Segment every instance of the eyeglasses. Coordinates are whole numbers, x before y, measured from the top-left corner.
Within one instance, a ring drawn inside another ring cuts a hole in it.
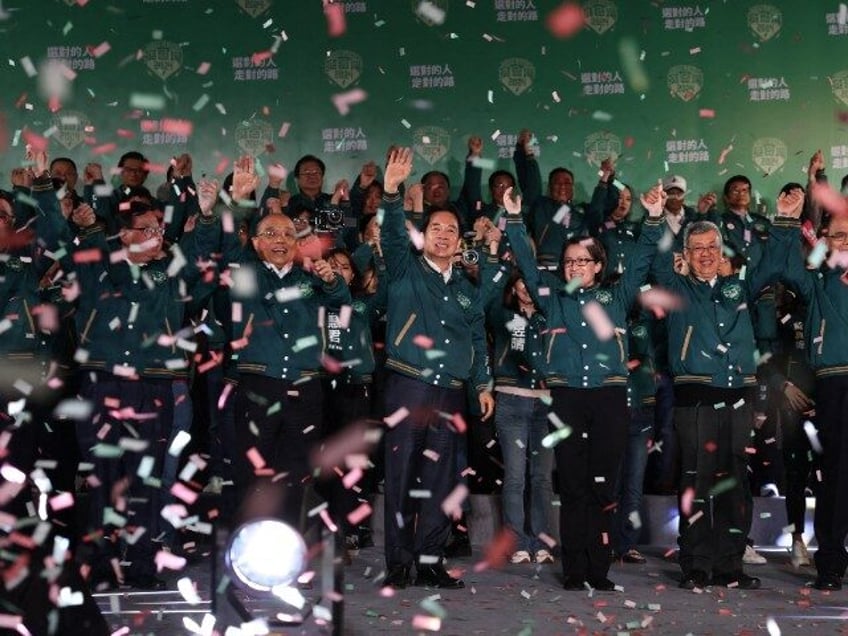
[[[666,194],[667,198],[674,199],[683,199],[685,195],[683,192],[667,191]]]
[[[140,228],[134,227],[125,228],[129,231],[135,231],[142,232],[146,238],[160,237],[164,235],[165,231],[164,229],[157,227],[146,227]]]
[[[323,174],[320,170],[316,169],[309,170],[299,170],[297,177],[312,176],[319,176]]]
[[[827,237],[828,239],[836,242],[845,243],[848,241],[848,233],[844,232],[838,232]]]
[[[297,238],[295,233],[290,231],[280,232],[270,229],[259,232],[257,232],[256,237],[272,240],[282,237],[294,240]]]
[[[686,249],[696,255],[713,254],[718,253],[720,249],[717,245],[697,245],[693,246],[687,246]]]
[[[591,258],[580,257],[582,258],[565,258],[563,262],[565,267],[584,267],[592,263],[596,262],[596,259]]]
[[[750,194],[750,188],[746,187],[741,187],[743,188],[733,188],[729,190],[729,194],[731,195]]]
[[[0,214],[0,223],[4,223],[11,224],[14,220],[14,219],[13,215],[12,215],[4,213]]]
[[[120,169],[125,172],[129,173],[140,174],[145,172],[147,171],[143,168],[135,167],[124,166]]]

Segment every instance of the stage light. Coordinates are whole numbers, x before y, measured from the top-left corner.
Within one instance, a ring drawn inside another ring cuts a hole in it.
[[[276,588],[293,585],[308,563],[307,547],[302,536],[289,525],[277,519],[269,518],[261,518],[252,520],[242,525],[232,534],[225,553],[225,563],[235,580],[246,588],[262,592],[271,592]]]

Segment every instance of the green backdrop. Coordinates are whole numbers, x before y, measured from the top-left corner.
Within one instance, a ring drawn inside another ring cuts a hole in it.
[[[434,168],[448,171],[458,190],[468,135],[477,134],[485,139],[484,155],[507,170],[516,133],[527,126],[538,136],[543,172],[561,164],[575,170],[582,197],[593,187],[600,159],[611,153],[618,157],[619,179],[642,190],[669,172],[685,176],[692,194],[718,189],[730,174],[746,173],[767,206],[786,181],[804,181],[808,158],[821,147],[833,182],[848,171],[848,148],[843,121],[848,110],[848,30],[840,3],[820,0],[757,2],[739,0],[687,2],[589,0],[582,3],[589,22],[570,38],[556,39],[545,25],[546,17],[562,3],[536,0],[344,0],[346,30],[333,38],[320,0],[4,0],[0,20],[3,55],[0,135],[2,182],[8,188],[8,171],[22,160],[25,141],[48,144],[52,156],[69,155],[81,165],[93,159],[112,167],[123,150],[140,149],[157,165],[186,150],[195,156],[195,175],[227,172],[232,158],[246,151],[290,167],[301,154],[316,153],[328,163],[328,188],[337,178],[353,178],[364,160],[381,160],[390,142],[416,146],[417,173]],[[162,178],[152,174],[148,184],[155,186]]]

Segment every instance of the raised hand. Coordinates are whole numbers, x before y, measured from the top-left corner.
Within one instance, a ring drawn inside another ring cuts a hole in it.
[[[362,166],[359,175],[359,182],[360,188],[364,190],[373,183],[377,175],[377,164],[373,161],[369,161]]]
[[[794,218],[799,218],[803,210],[805,195],[804,191],[800,188],[795,188],[788,193],[781,193],[777,199],[777,212],[778,216]]]
[[[85,203],[82,203],[71,212],[71,220],[78,226],[82,228],[87,228],[93,225],[96,221],[95,213],[92,207]]]
[[[253,157],[248,155],[244,155],[235,161],[232,188],[232,198],[236,201],[242,201],[249,200],[251,193],[255,191],[261,181],[255,171],[255,161]]]
[[[811,158],[808,167],[808,177],[810,181],[815,181],[817,173],[825,169],[825,164],[822,151],[818,149]]]
[[[411,148],[406,147],[391,151],[387,161],[386,168],[384,174],[384,188],[386,193],[393,194],[397,192],[400,185],[408,178],[411,173],[413,164]]]
[[[279,162],[269,165],[267,170],[268,178],[268,185],[270,188],[279,189],[285,179],[286,179],[287,173],[284,167]]]
[[[424,212],[424,192],[423,185],[419,183],[415,183],[406,189],[404,199],[404,208],[406,211],[419,212]]]
[[[706,214],[716,205],[717,201],[717,197],[715,193],[710,192],[700,196],[697,203],[697,211],[702,214]]]
[[[600,179],[602,182],[607,183],[614,177],[615,173],[615,160],[611,157],[607,157],[602,161],[600,167],[601,173]]]
[[[525,128],[520,131],[517,141],[517,145],[523,149],[526,155],[530,156],[534,155],[532,147],[533,134],[531,130]]]
[[[313,267],[313,271],[320,279],[326,283],[334,282],[336,275],[329,263],[323,259],[318,259],[312,262]]]
[[[335,184],[334,191],[331,197],[331,203],[338,206],[340,202],[349,200],[349,185],[347,179],[342,179]]]
[[[666,195],[662,187],[661,180],[655,186],[641,196],[640,200],[650,217],[661,217],[666,199]]]
[[[83,175],[84,185],[91,185],[96,181],[104,181],[102,167],[99,163],[88,163],[84,169]]]
[[[513,188],[512,187],[505,189],[503,200],[504,207],[509,215],[517,216],[521,214],[521,195],[517,194],[513,199]]]
[[[198,201],[201,212],[204,216],[211,216],[214,205],[217,199],[220,186],[217,180],[210,180],[202,179],[197,185],[197,191]]]
[[[38,151],[32,153],[33,168],[35,176],[39,177],[48,172],[49,166],[49,158],[46,151]]]
[[[175,179],[190,176],[192,172],[192,158],[188,153],[184,153],[179,156],[171,160],[174,167],[173,175]]]

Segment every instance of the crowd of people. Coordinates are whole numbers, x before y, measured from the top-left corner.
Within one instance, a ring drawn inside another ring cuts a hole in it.
[[[524,130],[514,150],[514,171],[495,170],[482,190],[483,142],[471,137],[462,188],[454,201],[448,174],[430,170],[413,183],[413,152],[392,146],[381,171],[373,161],[328,191],[323,160],[307,154],[293,166],[294,192],[285,190],[286,169],[268,165],[266,188],[254,157],[240,157],[224,182],[195,180],[189,154],[171,159],[165,183],[152,192],[148,158],[128,151],[112,173],[33,150],[12,174],[11,190],[0,192],[0,252],[3,478],[0,488],[5,573],[34,561],[33,548],[80,572],[93,590],[125,584],[147,589],[159,587],[157,552],[185,553],[185,532],[203,527],[193,508],[202,492],[223,498],[216,510],[234,524],[249,501],[284,485],[275,513],[299,526],[312,512],[313,491],[327,501],[327,513],[350,553],[369,540],[368,506],[379,489],[385,500],[385,586],[464,587],[445,567],[445,554],[467,550],[467,494],[496,473],[511,563],[561,563],[565,589],[615,589],[608,575],[612,557],[637,565],[644,489],[679,495],[681,588],[760,586],[742,564],[759,557],[747,542],[752,520],[751,468],[764,490],[785,492],[794,564],[810,564],[803,536],[806,491],[816,495],[816,588],[840,590],[848,561],[843,542],[848,531],[846,447],[841,424],[848,420],[848,205],[827,185],[820,151],[810,161],[808,184],[786,183],[769,218],[751,211],[751,180],[740,174],[728,179],[721,194],[705,193],[690,207],[686,178],[671,174],[640,194],[618,179],[613,159],[604,160],[589,202],[575,201],[574,173],[562,166],[550,171],[545,192],[531,132]],[[559,538],[551,536],[554,489],[559,495]]]

